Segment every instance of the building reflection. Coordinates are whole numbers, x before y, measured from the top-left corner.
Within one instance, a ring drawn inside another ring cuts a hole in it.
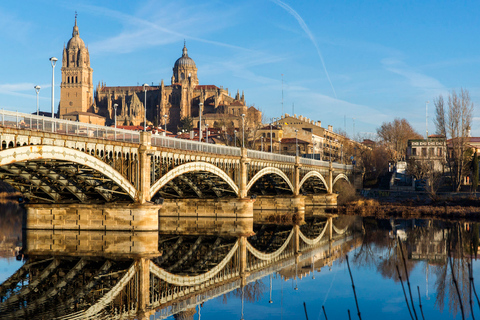
[[[473,259],[477,260],[477,253],[479,245],[479,227],[477,222],[460,222],[441,220],[426,220],[420,219],[404,220],[400,219],[380,220],[366,218],[363,222],[365,232],[362,243],[354,257],[354,262],[358,265],[365,265],[376,268],[379,274],[396,282],[400,281],[399,274],[405,282],[407,272],[412,273],[413,269],[419,266],[423,267],[426,285],[425,289],[417,289],[429,300],[429,278],[434,277],[435,307],[443,311],[448,301],[448,307],[451,314],[463,313],[466,319],[471,313],[471,303],[475,286],[473,275]]]
[[[157,320],[173,316],[177,319],[192,319],[198,306],[211,299],[230,293],[250,302],[267,290],[262,279],[276,273],[285,279],[299,279],[343,256],[361,243],[362,226],[358,219],[342,218],[335,215],[311,215],[299,217],[280,213],[280,221],[265,221],[265,217],[260,215],[250,220],[233,219],[169,218],[162,223],[161,233],[144,232],[27,230],[24,235],[24,252],[28,257],[25,264],[0,286],[0,318],[5,319],[51,319],[114,319],[127,318],[148,319],[153,315]]]

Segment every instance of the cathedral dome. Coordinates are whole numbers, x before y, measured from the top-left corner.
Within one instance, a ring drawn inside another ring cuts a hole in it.
[[[75,16],[75,24],[73,28],[72,37],[68,42],[67,45],[67,51],[68,49],[81,48],[85,48],[85,46],[84,41],[80,38],[79,33],[79,29],[77,25],[77,20]]]
[[[195,63],[192,58],[191,59],[188,55],[186,46],[184,45],[182,57],[176,60],[174,67],[174,68],[183,67],[196,67]]]

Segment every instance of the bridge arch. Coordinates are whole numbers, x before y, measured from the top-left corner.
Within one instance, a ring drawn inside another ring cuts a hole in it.
[[[58,146],[44,145],[28,145],[30,146],[25,146],[7,149],[0,151],[0,166],[22,162],[47,159],[52,160],[68,161],[86,166],[101,173],[113,181],[127,193],[133,201],[136,197],[136,189],[130,182],[111,166],[89,154],[70,148]]]
[[[341,179],[342,179],[346,180],[350,185],[351,183],[348,178],[345,174],[341,173],[342,174],[338,174],[335,178],[332,184],[332,189],[336,182],[340,180]]]
[[[292,192],[294,192],[294,188],[289,178],[280,169],[273,167],[268,167],[259,171],[250,181],[247,186],[247,193],[255,183],[256,182],[263,176],[269,174],[276,174],[283,178],[290,188]]]
[[[326,180],[325,179],[322,174],[316,171],[311,171],[307,173],[300,182],[299,184],[299,188],[301,188],[305,182],[306,181],[310,178],[315,177],[319,178],[323,183],[328,191],[329,187]]]
[[[181,165],[170,171],[166,174],[153,185],[150,190],[150,197],[153,198],[158,191],[169,182],[177,177],[189,172],[201,171],[205,171],[216,175],[223,179],[234,191],[238,196],[239,192],[239,188],[231,178],[224,171],[212,164],[205,162],[190,162]]]

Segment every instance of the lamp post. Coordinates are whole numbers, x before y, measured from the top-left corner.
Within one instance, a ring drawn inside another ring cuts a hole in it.
[[[115,128],[114,133],[114,140],[116,140],[116,135],[117,131],[116,133],[117,125],[117,110],[118,104],[114,104],[114,124]]]
[[[270,152],[274,153],[273,152],[273,146],[272,131],[273,118],[271,119],[270,128]]]
[[[242,119],[242,148],[244,148],[245,136],[245,114],[243,114],[241,115]]]
[[[273,304],[272,295],[272,274],[270,274],[270,297],[268,302],[271,304],[272,302]]]
[[[34,88],[36,92],[36,102],[37,112],[37,116],[39,116],[39,92],[41,88],[40,86],[36,85]]]
[[[54,117],[54,71],[55,65],[58,60],[56,57],[52,57],[48,60],[50,60],[52,67],[52,87],[51,94],[52,92],[51,105],[51,114],[52,120]]]
[[[118,104],[114,104],[114,124],[116,130],[117,128],[117,110]]]
[[[205,125],[206,129],[206,143],[208,143],[208,133],[209,135],[208,128],[209,126],[207,122]]]
[[[296,149],[296,157],[298,157],[298,129],[295,129],[296,138],[295,142],[297,143],[295,145]]]
[[[202,118],[203,108],[203,104],[201,101],[199,104],[199,142],[201,142],[202,138],[202,123],[201,125]]]
[[[165,136],[167,136],[167,119],[168,115],[165,114],[163,117],[164,117],[164,122],[165,132]]]
[[[234,130],[234,145],[236,148],[236,136],[237,130]]]
[[[149,85],[145,83],[144,85],[143,83],[144,93],[144,133],[146,130],[146,117],[147,109],[146,92],[147,88]]]

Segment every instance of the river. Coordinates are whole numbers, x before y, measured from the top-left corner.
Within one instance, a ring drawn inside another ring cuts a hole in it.
[[[256,216],[252,221],[237,219],[172,218],[160,220],[161,233],[96,232],[31,230],[23,231],[21,226],[22,208],[14,205],[0,207],[0,247],[1,251],[0,264],[0,319],[51,319],[56,318],[87,319],[118,319],[122,318],[157,319],[307,319],[345,319],[358,319],[358,312],[365,319],[462,319],[462,308],[465,318],[471,318],[471,309],[480,318],[479,304],[472,289],[480,285],[480,268],[476,258],[479,242],[479,228],[477,223],[433,220],[374,219],[307,211],[304,220],[299,222],[286,213],[275,219]],[[471,264],[473,281],[468,281]]]

